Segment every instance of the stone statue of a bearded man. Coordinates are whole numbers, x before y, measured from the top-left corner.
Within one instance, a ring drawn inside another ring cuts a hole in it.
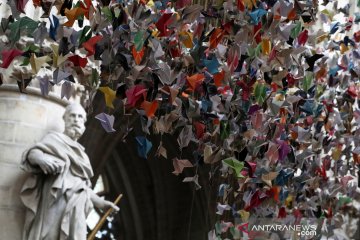
[[[82,135],[85,129],[86,114],[84,109],[78,104],[71,104],[66,108],[64,116],[65,125],[65,129],[64,133],[52,132],[48,133],[41,141],[33,146],[24,153],[22,161],[22,167],[27,171],[33,173],[26,181],[21,191],[21,198],[27,210],[23,236],[23,240],[60,240],[64,239],[79,240],[85,240],[87,231],[86,226],[86,217],[93,206],[102,209],[106,209],[111,207],[118,211],[118,207],[112,203],[101,198],[92,191],[90,180],[93,174],[89,159],[84,150],[83,146],[77,142],[78,138]]]

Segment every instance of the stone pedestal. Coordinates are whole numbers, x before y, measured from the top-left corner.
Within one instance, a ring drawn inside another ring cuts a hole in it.
[[[20,93],[16,85],[1,85],[0,90],[0,185],[0,239],[6,239],[17,240],[21,238],[23,228],[25,209],[20,200],[20,190],[27,174],[20,168],[21,156],[24,150],[39,140],[50,130],[63,131],[64,125],[62,118],[67,102],[61,100],[55,95],[50,94],[47,98],[41,97],[40,89],[27,87],[27,94]]]

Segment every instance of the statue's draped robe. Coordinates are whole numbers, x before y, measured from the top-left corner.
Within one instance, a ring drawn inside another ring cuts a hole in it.
[[[26,181],[21,191],[21,198],[27,210],[23,235],[23,239],[36,240],[60,240],[64,239],[79,240],[86,240],[86,224],[85,220],[87,215],[93,206],[90,200],[91,183],[89,179],[94,175],[88,158],[83,147],[78,142],[74,141],[62,133],[50,132],[38,143],[33,146],[23,154],[22,166],[25,170],[33,173]],[[64,169],[61,173],[54,175],[45,175],[38,166],[32,166],[28,159],[28,154],[33,149],[38,149],[47,154],[57,158],[65,163]]]

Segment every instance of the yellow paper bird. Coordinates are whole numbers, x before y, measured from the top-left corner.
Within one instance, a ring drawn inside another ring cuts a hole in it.
[[[180,39],[186,48],[192,48],[193,46],[193,37],[191,33],[186,31],[183,31],[179,33],[179,35]]]
[[[52,44],[51,47],[53,51],[53,66],[56,67],[57,67],[67,60],[68,56],[67,55],[63,56],[62,55],[58,55],[58,52],[59,46],[55,44]]]
[[[245,5],[247,8],[248,9],[252,10],[253,7],[256,7],[256,0],[245,0],[243,1]]]
[[[115,101],[116,96],[116,92],[110,88],[108,87],[99,87],[99,90],[104,93],[105,100],[106,106],[110,108],[114,108],[113,103],[114,99]]]
[[[250,215],[250,213],[244,210],[239,210],[238,212],[241,217],[241,218],[243,222],[247,222],[248,219]]]
[[[37,57],[33,52],[30,58],[30,62],[33,74],[37,74],[42,66],[48,63],[46,62],[50,60],[51,59],[47,56],[39,57]]]

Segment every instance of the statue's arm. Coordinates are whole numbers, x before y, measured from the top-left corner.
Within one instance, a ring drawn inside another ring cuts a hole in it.
[[[56,158],[52,157],[48,154],[46,154],[40,150],[35,148],[29,151],[27,159],[32,166],[36,166],[41,168],[40,169],[46,174],[56,174],[61,172],[65,164],[61,161],[57,161]]]
[[[108,210],[106,209],[112,208],[116,211],[119,211],[119,207],[115,205],[115,204],[100,197],[90,189],[90,198],[92,202],[95,207],[104,210]]]

